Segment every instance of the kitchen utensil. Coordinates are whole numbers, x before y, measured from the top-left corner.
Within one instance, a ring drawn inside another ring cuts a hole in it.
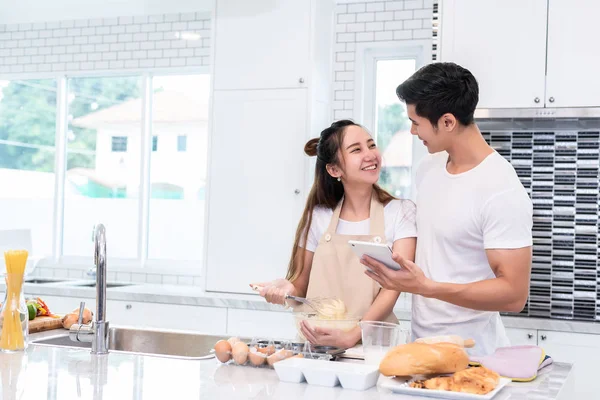
[[[332,304],[338,300],[331,298],[313,298],[309,299],[301,297],[294,296],[286,294],[284,299],[291,299],[298,302],[306,305],[313,309],[318,314],[328,316],[330,315],[330,309]],[[253,290],[259,292],[264,288],[257,285],[250,285]]]
[[[38,316],[33,320],[29,321],[29,334],[33,333],[63,328],[62,323],[62,316],[50,317],[52,316]]]
[[[406,329],[402,329],[399,324],[377,321],[361,321],[359,324],[361,328],[363,351],[366,364],[371,364],[378,365],[389,350],[394,347],[406,343],[410,336],[410,331]]]
[[[443,342],[456,344],[463,347],[467,348],[471,348],[475,346],[475,341],[472,339],[464,339],[457,335],[446,335],[442,336],[438,336],[419,338],[414,341],[418,343],[423,343],[430,344],[439,343]]]

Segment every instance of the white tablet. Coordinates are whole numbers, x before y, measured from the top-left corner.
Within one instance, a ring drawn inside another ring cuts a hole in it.
[[[398,270],[402,267],[392,259],[392,250],[385,244],[350,240],[348,243],[354,252],[360,259],[364,255],[366,255],[377,260],[385,265],[389,268],[394,270]]]

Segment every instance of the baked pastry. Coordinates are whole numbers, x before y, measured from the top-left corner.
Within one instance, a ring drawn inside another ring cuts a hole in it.
[[[494,390],[499,382],[499,375],[495,372],[484,367],[473,367],[457,372],[451,376],[447,377],[437,377],[425,380],[412,382],[410,386],[414,388],[418,388],[459,392],[484,395]]]
[[[380,372],[386,376],[407,376],[425,374],[447,374],[452,373],[466,369],[469,363],[469,358],[463,347],[450,343],[437,343],[433,344],[419,343],[411,343],[398,346],[389,351],[380,363]]]

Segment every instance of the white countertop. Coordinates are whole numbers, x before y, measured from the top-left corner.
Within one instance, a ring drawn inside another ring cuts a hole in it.
[[[272,369],[222,365],[215,359],[196,361],[113,352],[102,356],[91,355],[89,349],[72,349],[57,347],[30,345],[25,352],[9,354],[0,353],[0,392],[2,400],[80,399],[107,400],[130,399],[134,400],[171,399],[332,399],[340,400],[365,399],[406,399],[415,397],[394,394],[386,389],[375,387],[363,392],[339,388],[331,388],[280,382]],[[575,392],[571,364],[556,363],[542,370],[536,381],[528,383],[512,383],[501,391],[495,400],[538,399],[575,399]]]
[[[199,306],[284,312],[291,312],[282,307],[270,304],[257,295],[207,292],[196,286],[157,284],[133,284],[129,286],[111,288],[107,290],[107,300],[137,301],[149,303],[157,303]],[[503,324],[509,328],[535,329],[592,334],[600,334],[600,322],[579,321],[539,318],[531,318],[515,316],[502,316]],[[27,296],[34,295],[48,295],[68,297],[73,297],[78,299],[95,298],[96,294],[95,288],[67,286],[61,286],[50,284],[29,284],[25,283],[24,289]],[[410,309],[393,309],[399,320],[409,321],[411,317]],[[0,293],[4,293],[4,285],[0,282]]]

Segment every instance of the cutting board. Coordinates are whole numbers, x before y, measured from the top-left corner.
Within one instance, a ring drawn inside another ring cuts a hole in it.
[[[29,333],[33,333],[51,330],[62,328],[62,316],[58,317],[39,316],[33,320],[29,321]]]

